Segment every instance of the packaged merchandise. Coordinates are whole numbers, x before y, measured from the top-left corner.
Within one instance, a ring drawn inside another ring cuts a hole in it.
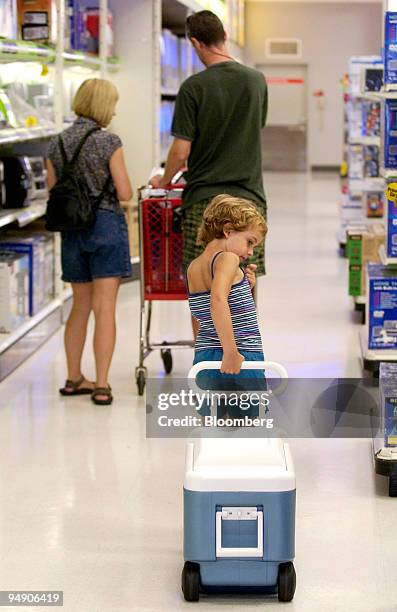
[[[33,195],[33,177],[29,159],[28,157],[3,157],[2,161],[4,168],[4,180],[6,195],[6,199],[4,208],[21,208],[29,205]]]
[[[50,39],[51,26],[53,6],[52,0],[17,0],[18,22],[19,31],[23,40],[32,41],[46,41]]]
[[[391,12],[387,11],[385,15],[384,42],[384,79],[385,85],[397,85],[397,12]]]
[[[379,92],[383,86],[384,71],[383,65],[378,67],[373,66],[369,67],[364,67],[362,70],[362,88],[361,88],[364,93],[373,92]]]
[[[180,83],[179,48],[178,37],[170,31],[163,28],[161,38],[161,84],[164,89],[175,91],[178,89]]]
[[[364,176],[364,159],[363,146],[359,144],[354,145],[350,145],[348,151],[348,175],[350,179],[362,179]]]
[[[369,146],[363,146],[363,157],[364,167],[363,174],[365,178],[369,177],[373,178],[379,176],[379,147],[373,145]]]
[[[16,0],[0,0],[0,37],[12,39],[17,39],[17,13]]]
[[[362,105],[360,100],[351,99],[347,104],[347,111],[348,127],[349,141],[353,143],[358,140],[362,139]]]
[[[363,194],[364,203],[364,207],[368,218],[382,218],[384,210],[384,191],[368,191]]]
[[[369,263],[368,266],[368,279],[369,297],[367,306],[368,308],[368,349],[397,349],[397,270],[378,264]]]
[[[77,51],[86,52],[88,51],[88,41],[87,18],[87,9],[77,0],[68,0],[67,11],[69,25],[68,23],[70,38],[70,48]]]
[[[33,190],[32,199],[36,199],[45,198],[48,196],[47,183],[47,171],[45,165],[45,161],[43,157],[29,157],[30,164],[32,172],[33,182]]]
[[[380,429],[382,433],[385,447],[397,447],[397,363],[380,363],[379,376],[380,413]],[[394,333],[397,333],[396,329]]]
[[[349,295],[354,296],[364,296],[366,293],[366,276],[367,264],[371,262],[375,263],[380,261],[379,252],[380,245],[385,243],[385,235],[383,225],[380,224],[361,228],[347,229],[347,246],[346,253],[349,260]]]
[[[189,67],[190,61],[189,57],[191,50],[191,46],[187,39],[183,37],[178,38],[179,46],[179,69],[180,67],[179,82],[181,83],[188,78],[189,74]]]
[[[366,91],[377,91],[377,88],[365,90],[365,83],[367,82],[369,87],[371,87],[373,82],[370,76],[367,81],[365,77],[365,70],[374,71],[383,70],[383,59],[379,56],[352,56],[349,61],[348,75],[349,79],[349,93],[351,97],[357,97]]]
[[[88,53],[99,54],[100,10],[98,6],[93,8],[86,8],[87,48]],[[107,52],[106,53],[107,57],[110,57],[114,55],[114,44],[113,21],[113,15],[108,9],[107,14],[106,41]]]
[[[28,259],[29,283],[29,308],[28,312],[30,316],[34,316],[46,304],[45,293],[45,283],[44,279],[45,275],[44,269],[45,261],[45,245],[39,236],[23,237],[15,237],[5,238],[0,244],[0,253],[10,252],[27,255]]]
[[[380,134],[381,113],[380,102],[374,102],[366,100],[361,101],[362,107],[362,136],[367,137],[378,137]]]
[[[4,252],[0,254],[0,333],[11,333],[27,319],[29,311],[29,261],[28,256],[23,254],[10,252]]]
[[[385,222],[386,238],[386,257],[391,258],[395,258],[397,262],[397,203],[387,199],[386,208],[386,213],[384,221]]]
[[[389,99],[385,99],[383,105],[382,119],[383,147],[383,166],[387,169],[397,169],[397,100]]]
[[[165,160],[172,140],[171,131],[172,122],[175,105],[175,103],[171,101],[167,101],[163,100],[161,103],[160,112],[160,139],[161,159]]]

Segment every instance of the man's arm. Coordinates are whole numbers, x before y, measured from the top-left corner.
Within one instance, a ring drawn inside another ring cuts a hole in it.
[[[178,171],[182,169],[186,165],[191,149],[191,141],[179,138],[174,138],[168,154],[164,174],[163,176],[157,175],[151,178],[149,182],[154,188],[163,188],[169,185],[172,179]]]

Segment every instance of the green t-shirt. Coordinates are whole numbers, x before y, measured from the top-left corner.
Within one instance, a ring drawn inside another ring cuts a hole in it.
[[[267,112],[267,85],[263,74],[233,61],[227,61],[212,65],[203,71],[190,77],[182,84],[176,99],[172,128],[172,136],[193,142],[188,160],[187,185],[183,197],[183,206],[187,207],[221,193],[227,193],[252,200],[265,208],[266,202],[262,179],[261,130],[265,124]]]

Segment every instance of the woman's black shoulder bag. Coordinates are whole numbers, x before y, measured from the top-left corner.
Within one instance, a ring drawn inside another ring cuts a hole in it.
[[[97,198],[93,199],[85,182],[79,178],[74,170],[81,150],[89,136],[101,128],[97,127],[88,131],[80,142],[71,160],[68,161],[61,135],[59,138],[59,144],[63,162],[62,175],[50,191],[47,203],[45,228],[50,231],[65,231],[89,229],[94,225],[98,206],[109,186],[111,178],[110,174],[101,193]]]

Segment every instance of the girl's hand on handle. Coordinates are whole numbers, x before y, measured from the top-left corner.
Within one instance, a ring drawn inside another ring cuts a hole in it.
[[[247,278],[250,285],[251,290],[255,287],[256,281],[256,274],[257,265],[255,264],[248,264],[245,269]]]
[[[232,353],[224,353],[221,367],[220,372],[226,374],[240,374],[241,366],[245,358],[237,351],[236,351]]]

